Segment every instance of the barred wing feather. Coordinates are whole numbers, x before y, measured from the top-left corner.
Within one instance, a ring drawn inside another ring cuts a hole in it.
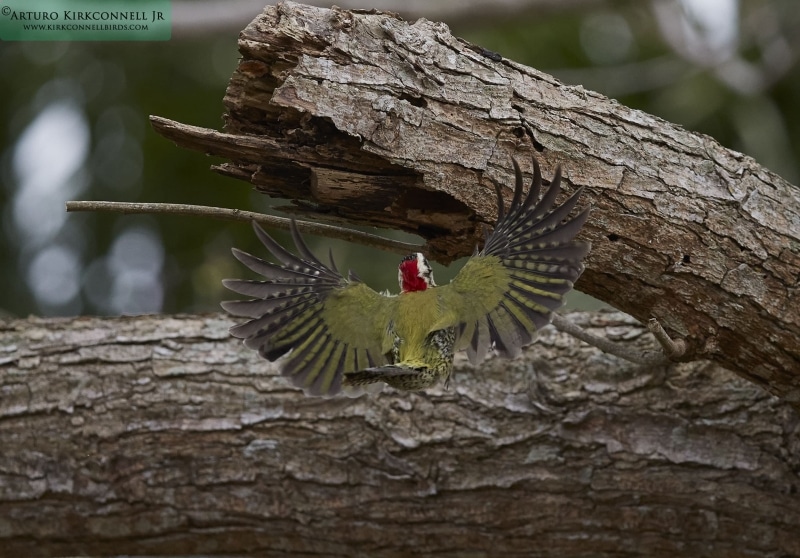
[[[558,207],[555,202],[560,192],[561,172],[558,168],[548,190],[537,203],[543,185],[540,167],[534,157],[534,178],[528,193],[523,200],[523,177],[518,164],[514,161],[516,180],[514,197],[508,212],[503,214],[502,196],[498,187],[499,218],[494,230],[487,238],[483,250],[470,259],[450,284],[446,286],[448,306],[461,309],[459,315],[451,317],[458,327],[459,338],[457,348],[466,348],[470,361],[475,364],[480,363],[493,345],[503,357],[513,358],[518,355],[522,347],[532,342],[536,332],[552,320],[552,312],[563,305],[564,297],[584,270],[582,260],[590,249],[589,243],[574,241],[575,236],[588,218],[589,207],[570,217],[582,191],[578,190]]]
[[[300,256],[293,254],[282,247],[254,222],[253,226],[258,238],[281,264],[274,264],[234,248],[234,256],[251,270],[262,276],[266,280],[224,280],[223,284],[230,290],[253,299],[222,302],[222,307],[231,314],[252,319],[230,329],[232,334],[269,361],[273,361],[289,353],[282,365],[282,374],[289,377],[294,384],[315,395],[333,395],[341,390],[343,374],[386,363],[386,324],[394,302],[393,298],[382,295],[369,288],[352,274],[347,279],[339,273],[332,258],[330,268],[319,261],[309,250],[292,221],[291,232]]]

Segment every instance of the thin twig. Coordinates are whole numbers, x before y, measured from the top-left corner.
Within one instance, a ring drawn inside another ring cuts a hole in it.
[[[670,358],[678,358],[684,355],[686,351],[686,343],[683,339],[672,340],[661,325],[656,318],[651,318],[648,322],[648,328],[660,344],[666,356]]]
[[[141,203],[98,201],[67,201],[66,208],[67,212],[82,211],[102,211],[129,214],[158,214],[189,215],[239,221],[255,221],[260,224],[289,231],[290,219],[243,210],[196,205],[161,203]],[[298,230],[304,233],[339,239],[404,255],[422,250],[422,246],[389,239],[368,233],[340,227],[303,221],[296,221]]]
[[[671,362],[669,356],[651,351],[642,351],[618,344],[606,338],[597,336],[589,333],[581,327],[558,314],[554,313],[552,323],[557,329],[575,337],[599,349],[604,352],[614,355],[637,364],[650,366],[667,364]]]

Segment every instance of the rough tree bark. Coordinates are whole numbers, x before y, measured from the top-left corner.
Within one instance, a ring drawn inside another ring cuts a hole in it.
[[[318,399],[289,388],[273,367],[228,336],[229,318],[216,316],[32,319],[0,324],[0,556],[159,554],[234,554],[318,556],[700,556],[743,557],[800,555],[800,477],[800,422],[792,406],[714,364],[698,362],[648,369],[621,362],[548,327],[537,344],[517,361],[491,360],[477,371],[460,362],[450,388],[412,394],[389,391],[356,399]],[[628,345],[652,349],[652,339],[628,316],[617,314],[571,314],[573,320]]]
[[[154,118],[155,128],[178,143],[230,158],[218,171],[251,182],[267,193],[302,201],[297,210],[310,215],[408,230],[425,236],[431,253],[445,262],[471,250],[481,223],[493,219],[493,183],[511,184],[510,156],[526,160],[534,144],[547,173],[564,162],[570,186],[587,185],[595,210],[585,236],[595,244],[581,288],[643,319],[653,314],[690,342],[692,356],[714,359],[651,369],[626,364],[548,328],[529,352],[516,362],[492,361],[477,371],[460,364],[450,389],[410,395],[390,391],[353,400],[306,398],[277,377],[275,369],[228,336],[229,319],[220,316],[0,321],[0,556],[87,554],[419,555],[664,556],[800,556],[800,449],[798,416],[789,403],[798,401],[797,194],[781,179],[720,145],[459,41],[444,26],[423,21],[410,25],[390,15],[315,9],[289,3],[268,9],[241,34],[242,61],[225,96],[228,113],[224,134]],[[570,316],[623,343],[651,348],[652,339],[620,313]],[[720,362],[786,398],[782,401],[720,367]]]
[[[586,187],[594,210],[584,234],[594,246],[578,288],[641,320],[657,316],[671,333],[688,341],[687,359],[708,358],[800,406],[800,191],[744,155],[724,148],[712,139],[626,107],[593,92],[561,84],[552,77],[480,49],[450,35],[446,25],[423,20],[410,24],[390,14],[321,9],[287,2],[268,8],[239,35],[241,60],[225,95],[227,111],[224,133],[152,117],[155,130],[181,145],[231,159],[217,171],[252,183],[262,192],[303,202],[296,210],[313,217],[402,229],[424,236],[432,259],[447,262],[472,251],[484,222],[493,222],[495,207],[494,183],[512,185],[511,156],[526,164],[533,143],[548,177],[559,162],[564,165],[569,185]]]

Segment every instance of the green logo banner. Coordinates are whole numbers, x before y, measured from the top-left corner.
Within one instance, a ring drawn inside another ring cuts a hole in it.
[[[0,0],[0,40],[5,41],[158,41],[169,40],[171,36],[171,0]]]

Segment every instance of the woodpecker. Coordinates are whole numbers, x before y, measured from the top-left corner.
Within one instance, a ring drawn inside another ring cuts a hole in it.
[[[509,211],[505,212],[501,188],[497,187],[498,219],[481,252],[477,250],[448,285],[436,286],[430,265],[420,252],[404,257],[398,267],[399,295],[374,292],[351,271],[346,278],[338,270],[331,255],[329,266],[312,255],[292,220],[291,234],[300,256],[287,251],[254,222],[255,234],[279,263],[272,263],[234,248],[233,256],[265,280],[223,280],[225,288],[252,299],[222,302],[222,306],[229,314],[250,319],[231,328],[231,333],[270,362],[282,357],[281,373],[311,395],[333,395],[348,387],[383,382],[401,390],[421,390],[450,379],[455,351],[466,349],[470,362],[479,364],[493,348],[503,357],[514,358],[552,318],[584,268],[583,259],[590,250],[589,243],[573,240],[589,216],[589,206],[570,216],[581,196],[581,188],[560,205],[554,205],[560,192],[561,170],[559,166],[541,201],[542,179],[539,163],[533,158],[533,180],[523,200],[523,174],[513,159],[516,180],[514,195]]]

